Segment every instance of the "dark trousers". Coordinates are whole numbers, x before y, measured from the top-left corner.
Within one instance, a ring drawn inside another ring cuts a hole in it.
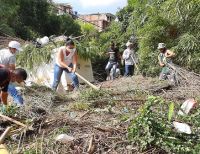
[[[125,71],[124,76],[133,76],[134,72],[134,65],[125,65]]]

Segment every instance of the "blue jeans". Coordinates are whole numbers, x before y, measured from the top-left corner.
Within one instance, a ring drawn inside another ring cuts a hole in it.
[[[125,72],[124,76],[133,76],[134,70],[134,65],[125,65]]]
[[[64,70],[67,74],[68,74],[72,81],[72,86],[75,88],[79,88],[79,81],[77,75],[75,73],[69,72],[67,68],[63,68],[59,66],[56,64],[55,63],[54,70],[54,79],[52,87],[53,90],[57,90],[58,85],[60,82],[61,76]],[[70,63],[69,67],[73,67],[72,63],[71,65]]]
[[[11,97],[12,96],[14,103],[15,103],[19,105],[23,105],[23,99],[21,95],[17,90],[15,87],[15,84],[14,86],[11,82],[8,87],[8,93]]]
[[[117,64],[118,66],[117,62],[108,62],[105,69],[108,77],[109,76],[111,75],[111,79],[113,79],[117,76],[116,75]],[[111,74],[110,75],[110,71],[113,67],[113,70]]]

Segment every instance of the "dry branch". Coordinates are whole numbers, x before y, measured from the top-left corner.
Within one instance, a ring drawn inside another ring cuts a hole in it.
[[[87,152],[90,154],[94,153],[95,149],[94,140],[94,134],[92,134],[92,136],[89,142],[89,146]]]
[[[0,114],[0,118],[1,117],[16,124],[26,128],[28,126],[20,122],[9,117],[4,115]]]
[[[7,127],[6,129],[0,137],[0,143],[1,145],[4,141],[4,140],[9,132],[10,132],[11,128],[12,127]]]

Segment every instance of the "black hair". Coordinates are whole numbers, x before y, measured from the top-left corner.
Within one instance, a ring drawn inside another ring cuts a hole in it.
[[[26,70],[25,70],[21,68],[18,68],[14,70],[15,74],[20,76],[23,80],[26,80],[28,75],[27,74]]]
[[[74,47],[75,43],[73,42],[74,41],[69,38],[67,38],[66,41],[66,46],[73,45]]]
[[[168,50],[167,49],[165,46],[161,52],[164,53]]]

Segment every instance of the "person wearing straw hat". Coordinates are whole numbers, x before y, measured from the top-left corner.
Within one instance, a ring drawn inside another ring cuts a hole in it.
[[[77,66],[77,59],[78,61],[77,51],[75,47],[75,43],[70,39],[67,39],[66,44],[65,46],[60,47],[56,58],[56,63],[54,67],[54,78],[52,86],[52,88],[55,92],[56,91],[61,78],[61,76],[64,70],[71,79],[72,80],[72,84],[73,90],[78,90],[79,88],[79,81],[77,75],[75,74]]]
[[[16,64],[16,54],[21,51],[22,51],[21,44],[19,42],[15,41],[10,41],[8,45],[8,48],[2,49],[0,51],[0,65],[4,66],[6,68],[11,70],[15,70]],[[10,82],[8,88],[8,94],[13,97],[14,103],[16,103],[18,105],[22,105],[23,103],[23,98],[19,92],[17,90],[15,86],[15,84],[14,82]]]
[[[175,56],[175,53],[167,49],[165,44],[163,43],[159,43],[158,46],[158,51],[159,49],[160,53],[158,56],[159,65],[162,67],[162,70],[159,77],[160,80],[165,80],[167,79],[167,75],[170,75],[170,70],[168,66],[167,67],[168,62],[169,64],[172,63],[172,59],[171,58]]]
[[[133,49],[133,43],[132,43],[128,41],[126,44],[127,48],[123,53],[122,57],[125,61],[125,71],[124,76],[133,76],[134,72],[134,64],[138,63],[137,62],[137,59],[135,53]]]

